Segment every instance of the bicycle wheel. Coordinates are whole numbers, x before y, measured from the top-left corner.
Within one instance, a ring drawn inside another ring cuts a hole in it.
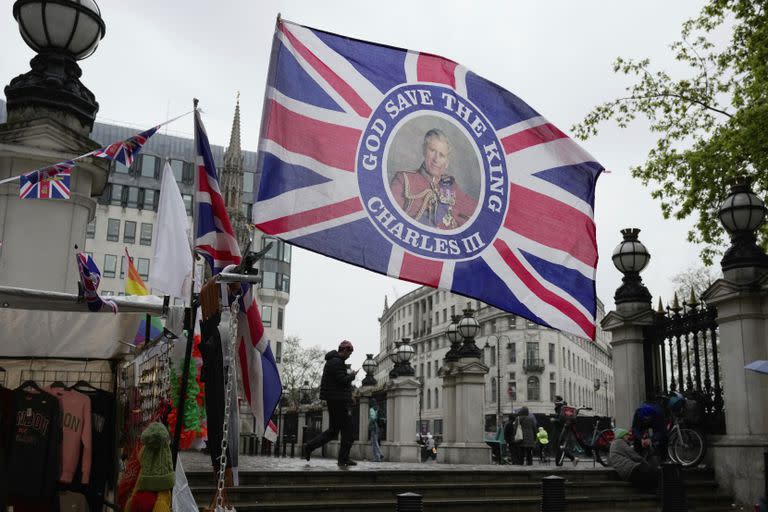
[[[610,445],[614,438],[614,434],[612,429],[604,430],[598,433],[593,447],[595,459],[598,463],[605,467],[610,466],[608,461],[610,450]]]
[[[673,452],[676,460],[685,467],[697,466],[700,463],[704,456],[706,446],[703,437],[695,430],[687,428],[681,428],[674,440],[674,444],[670,443],[673,448]]]
[[[680,463],[675,454],[675,447],[677,443],[678,436],[678,432],[673,432],[668,442],[667,449],[667,455],[670,461],[676,463]]]

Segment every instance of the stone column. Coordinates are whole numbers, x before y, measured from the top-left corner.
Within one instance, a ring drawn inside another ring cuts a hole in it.
[[[625,428],[630,428],[635,409],[646,399],[643,328],[652,324],[654,313],[649,302],[627,302],[618,304],[616,311],[611,311],[601,322],[602,329],[611,333],[611,345],[613,349],[613,358],[615,409],[615,415],[616,425]]]
[[[466,357],[449,363],[440,370],[443,381],[444,427],[444,442],[438,449],[438,461],[453,464],[489,464],[491,460],[491,448],[483,441],[484,427],[483,406],[484,402],[485,378],[489,368],[474,357]]]
[[[352,450],[353,458],[370,460],[372,458],[368,436],[369,413],[370,395],[362,394],[367,392],[366,387],[360,388],[359,403],[358,428],[359,438],[354,444]]]
[[[383,443],[386,448],[386,456],[388,461],[397,462],[419,462],[419,450],[415,438],[415,427],[418,416],[418,395],[420,387],[418,379],[412,377],[398,377],[389,381],[387,385],[387,441]]]
[[[768,360],[768,272],[754,268],[739,268],[724,271],[724,278],[715,282],[701,297],[706,303],[717,308],[717,320],[719,327],[719,354],[721,382],[725,399],[726,436],[710,436],[709,444],[718,483],[725,488],[732,490],[736,502],[751,505],[764,495],[764,479],[765,471],[763,454],[768,448],[768,376],[744,369],[744,366],[756,360]]]
[[[41,199],[37,200],[20,199],[18,195],[18,179],[0,186],[0,238],[3,242],[0,252],[0,281],[3,285],[61,292],[76,293],[79,276],[75,259],[74,244],[84,250],[86,225],[94,217],[96,202],[94,197],[101,194],[107,182],[109,164],[106,159],[82,159],[71,172],[71,198],[66,200]],[[0,180],[52,164],[67,160],[97,148],[97,144],[81,133],[45,117],[31,119],[20,119],[0,125]]]
[[[301,447],[305,441],[304,438],[304,428],[306,425],[306,409],[304,406],[300,406],[298,413],[298,425],[297,442],[297,446]]]

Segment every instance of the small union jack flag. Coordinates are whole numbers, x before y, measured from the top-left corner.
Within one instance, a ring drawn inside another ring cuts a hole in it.
[[[75,161],[69,160],[30,172],[19,177],[19,197],[27,199],[66,199],[70,198],[71,194],[70,186],[71,170],[75,165]]]
[[[114,301],[103,299],[98,295],[98,289],[101,278],[101,273],[90,255],[78,251],[76,258],[85,300],[89,311],[94,312],[99,312],[106,306],[110,308],[112,312],[117,313],[118,307]]]
[[[105,158],[119,162],[126,166],[130,166],[138,154],[151,136],[154,135],[160,126],[158,125],[122,141],[117,142],[93,152],[91,156]]]

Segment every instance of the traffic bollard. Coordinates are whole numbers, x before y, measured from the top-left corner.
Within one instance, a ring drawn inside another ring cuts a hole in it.
[[[665,462],[661,464],[662,474],[662,512],[688,512],[686,492],[681,463]]]
[[[408,493],[397,494],[397,503],[395,511],[398,512],[422,512],[423,510],[422,496],[418,494],[408,492]]]
[[[542,493],[541,512],[566,512],[565,479],[554,475],[542,478]]]

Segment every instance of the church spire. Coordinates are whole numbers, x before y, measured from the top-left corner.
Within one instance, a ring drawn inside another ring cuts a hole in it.
[[[240,125],[240,108],[239,101],[240,95],[238,91],[229,145],[224,154],[221,176],[221,186],[227,211],[233,228],[240,247],[244,249],[248,239],[247,219],[242,210],[242,195],[244,172],[244,159],[241,148]]]

